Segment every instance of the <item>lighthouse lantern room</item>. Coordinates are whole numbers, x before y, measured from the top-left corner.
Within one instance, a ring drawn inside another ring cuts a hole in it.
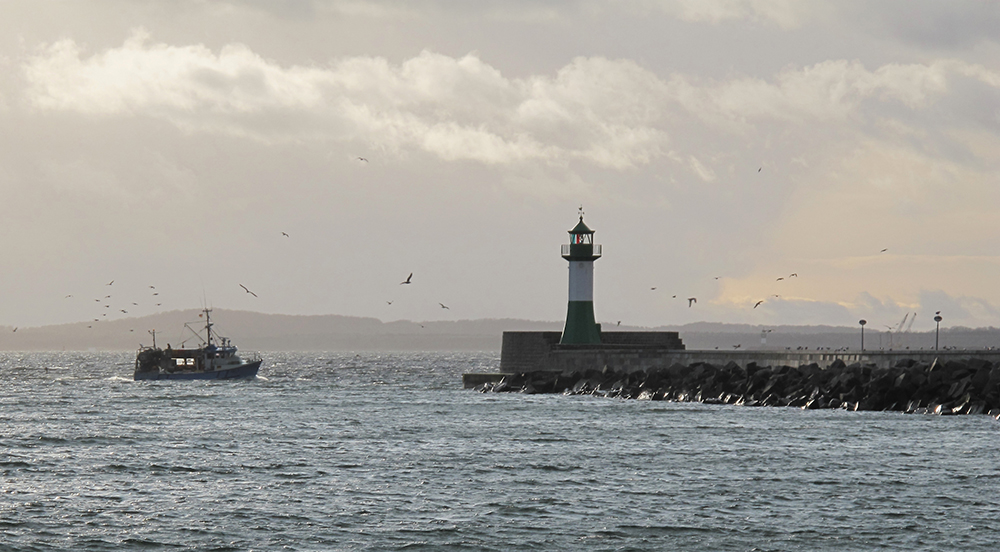
[[[569,262],[569,296],[567,316],[560,343],[565,344],[601,344],[600,328],[595,320],[593,304],[593,273],[594,261],[601,257],[602,253],[601,245],[592,243],[594,232],[583,222],[583,212],[581,207],[579,222],[569,233],[571,243],[562,245],[561,256]]]

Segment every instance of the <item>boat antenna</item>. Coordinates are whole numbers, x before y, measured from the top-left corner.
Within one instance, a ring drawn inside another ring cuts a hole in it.
[[[152,336],[152,346],[155,350],[156,346],[155,335],[156,331],[157,330],[153,329],[148,331]]]

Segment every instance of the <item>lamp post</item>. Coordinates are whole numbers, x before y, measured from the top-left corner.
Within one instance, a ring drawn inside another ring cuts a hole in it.
[[[864,327],[867,323],[868,322],[864,319],[860,319],[859,323],[861,327],[861,352],[864,352]]]
[[[939,315],[934,316],[934,321],[936,322],[935,345],[935,350],[937,351],[939,347],[939,338],[940,322],[944,319]]]

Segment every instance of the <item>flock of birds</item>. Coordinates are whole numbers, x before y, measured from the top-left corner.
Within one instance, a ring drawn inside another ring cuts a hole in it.
[[[94,300],[105,309],[112,309],[111,304],[108,300],[112,298],[110,294]],[[255,298],[260,298],[257,294],[242,283],[239,283],[239,287],[247,294],[251,295]],[[413,273],[410,273],[399,285],[412,285]],[[785,277],[778,277],[775,281],[780,281],[798,277],[798,273],[792,273]],[[698,302],[697,297],[687,297],[689,309]],[[102,312],[100,316],[92,320],[98,322],[107,318],[108,312]],[[364,157],[358,156],[355,160],[359,163],[369,164],[369,160]],[[752,308],[755,309],[765,303],[764,298],[754,303]],[[148,289],[153,290],[152,296],[158,296],[155,286],[150,285]],[[450,310],[450,307],[440,302],[438,304],[441,309]],[[280,231],[281,236],[287,238],[291,237],[286,231]],[[128,314],[128,309],[121,308],[117,310],[123,314]],[[111,280],[106,286],[113,286],[115,280]],[[394,300],[386,300],[387,305],[392,305]],[[886,248],[882,248],[879,253],[884,253],[889,250]],[[772,298],[779,298],[780,294],[773,294]],[[132,302],[131,306],[139,306],[138,302]],[[162,302],[158,302],[154,305],[158,307],[162,306]],[[17,333],[18,327],[14,326],[12,331]],[[722,276],[716,276],[713,280],[719,280]],[[72,295],[66,295],[66,299],[74,297]],[[757,173],[761,172],[763,167],[759,167]],[[622,321],[618,320],[616,324],[620,326]],[[654,291],[658,288],[657,287],[649,288]],[[678,295],[672,295],[672,298],[676,299]],[[87,328],[92,328],[92,325],[88,325]],[[135,331],[130,328],[130,332]]]
[[[132,301],[126,300],[123,302],[117,301],[113,304],[112,300],[117,298],[110,293],[94,299],[94,301],[97,305],[99,316],[95,316],[91,322],[99,322],[109,319],[109,314],[113,315],[118,313],[125,314],[129,313],[128,308],[146,306],[162,307],[163,303],[159,292],[154,285],[148,285],[150,301],[141,304],[137,301]],[[105,288],[110,288],[114,286],[116,280],[113,279],[105,284]],[[72,294],[66,294],[63,299],[72,299],[76,296]],[[93,328],[93,323],[87,325],[87,328]],[[13,332],[17,331],[18,327],[14,326]],[[129,329],[129,333],[135,330]]]

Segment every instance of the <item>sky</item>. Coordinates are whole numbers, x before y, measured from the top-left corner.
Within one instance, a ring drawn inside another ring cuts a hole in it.
[[[615,1],[283,0],[210,1],[14,0],[0,4],[0,253],[0,324],[19,327],[118,318],[203,306],[286,314],[339,314],[391,320],[563,319],[567,300],[567,263],[558,254],[581,208],[605,254],[595,265],[595,311],[599,321],[651,327],[699,322],[855,325],[864,318],[872,329],[897,328],[905,315],[913,330],[932,330],[938,310],[945,325],[1000,326],[1000,16],[1000,3],[984,1],[619,0]]]

